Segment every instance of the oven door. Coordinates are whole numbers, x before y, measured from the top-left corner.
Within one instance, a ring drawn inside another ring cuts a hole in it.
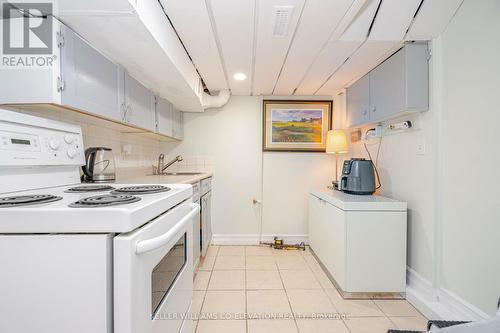
[[[200,208],[197,203],[185,202],[156,218],[139,229],[125,234],[121,234],[114,238],[114,278],[114,333],[136,333],[179,332],[191,304],[193,283],[192,243],[193,219],[198,217]]]

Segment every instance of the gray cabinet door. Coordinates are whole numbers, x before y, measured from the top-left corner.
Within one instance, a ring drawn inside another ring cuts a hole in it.
[[[400,113],[405,112],[424,111],[428,109],[428,56],[427,43],[413,43],[407,45],[370,72],[370,121],[380,121],[394,116]]]
[[[124,74],[125,108],[126,109],[125,116],[126,122],[145,129],[153,131],[155,130],[154,107],[154,96],[152,92],[135,79],[125,72]]]
[[[173,120],[172,111],[173,107],[170,102],[162,98],[157,96],[156,99],[156,131],[161,134],[172,137],[173,135]]]
[[[363,77],[357,81],[347,89],[347,106],[348,122],[349,126],[353,126],[361,124],[366,123],[370,120],[369,105],[370,107],[370,98],[369,89],[370,85],[369,74],[368,74]]]
[[[120,110],[120,104],[121,98],[120,94],[119,71],[118,65],[109,60],[66,26],[62,25],[61,29],[64,39],[64,43],[61,49],[61,75],[64,82],[64,88],[61,94],[61,100],[64,105],[100,116],[114,120],[121,121]]]
[[[369,73],[370,89],[370,120],[374,121],[385,118],[391,115],[395,114],[404,110],[404,98],[406,89],[404,83],[404,52],[397,52]]]
[[[182,140],[184,135],[183,130],[183,112],[174,107],[173,107],[172,111],[173,123],[173,137],[179,140]]]

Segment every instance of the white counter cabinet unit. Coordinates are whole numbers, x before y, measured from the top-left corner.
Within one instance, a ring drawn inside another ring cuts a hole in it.
[[[309,244],[314,253],[338,289],[345,298],[381,297],[404,297],[406,285],[406,259],[407,203],[379,196],[359,196],[346,194],[340,191],[324,191],[311,192],[309,199]]]

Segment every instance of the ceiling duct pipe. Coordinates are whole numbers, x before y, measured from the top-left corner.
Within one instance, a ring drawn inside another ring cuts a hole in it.
[[[212,108],[216,108],[224,106],[228,101],[230,97],[230,91],[227,89],[223,89],[225,90],[220,90],[218,95],[214,96],[208,94],[204,92],[203,91],[202,98],[202,105],[204,109]]]

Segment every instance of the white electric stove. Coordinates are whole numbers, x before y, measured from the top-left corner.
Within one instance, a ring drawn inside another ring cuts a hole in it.
[[[0,332],[62,332],[83,333],[92,332],[121,333],[186,332],[190,330],[190,320],[186,320],[192,297],[192,220],[199,212],[199,205],[192,202],[192,185],[80,184],[79,167],[84,164],[82,135],[80,127],[0,109],[0,268]]]

